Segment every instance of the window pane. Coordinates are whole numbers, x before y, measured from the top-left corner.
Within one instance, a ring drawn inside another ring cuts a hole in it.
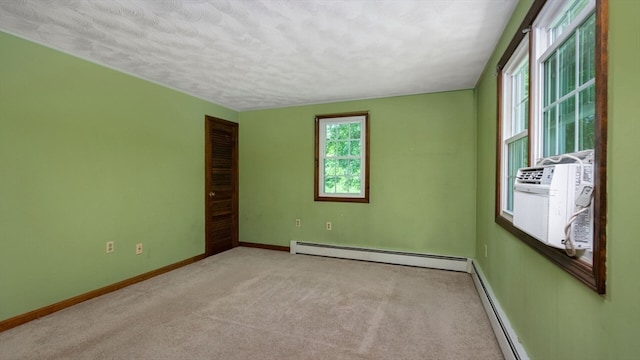
[[[529,88],[529,63],[527,60],[523,65],[522,71],[523,77],[522,86],[522,90],[523,98],[528,98],[529,92],[528,94]]]
[[[506,135],[509,137],[516,135],[523,131],[527,128],[528,116],[528,61],[524,61],[516,72],[511,77],[512,98],[511,101],[511,123],[510,130]]]
[[[543,156],[546,157],[559,154],[556,148],[556,125],[557,121],[556,116],[556,108],[555,106],[544,112],[543,151]]]
[[[336,140],[338,137],[339,125],[337,124],[327,124],[326,127],[326,136],[327,140]]]
[[[528,125],[528,116],[529,112],[528,103],[528,99],[524,99],[521,103],[516,105],[514,108],[512,122],[513,120],[511,135],[512,136],[516,135],[523,131],[527,129]]]
[[[352,177],[348,179],[349,191],[351,193],[360,193],[361,189],[361,182],[359,177]]]
[[[525,99],[521,107],[522,115],[522,129],[523,131],[527,129],[528,129],[529,119],[529,102],[528,98],[526,99]]]
[[[507,199],[506,210],[511,213],[513,210],[513,194],[516,174],[519,168],[527,166],[528,150],[528,139],[526,136],[508,144],[508,154],[507,185]]]
[[[360,143],[360,141],[351,141],[350,144],[349,155],[352,156],[360,156],[361,152]]]
[[[552,42],[563,33],[567,26],[569,26],[581,11],[585,8],[588,3],[588,0],[574,0],[554,23],[554,24],[551,28]]]
[[[526,66],[523,70],[522,92],[523,96],[521,100],[520,109],[521,114],[520,117],[520,122],[519,126],[520,132],[528,128],[529,106],[529,98],[528,100],[529,92],[528,94],[529,80],[528,63],[527,61]]]
[[[360,127],[360,123],[351,123],[350,125],[349,123],[350,131],[350,139],[360,139],[361,133]]]
[[[348,193],[347,177],[345,176],[339,176],[341,177],[336,177],[336,193]]]
[[[335,187],[336,185],[336,178],[334,177],[325,177],[324,182],[324,192],[327,193],[335,193],[336,191]]]
[[[336,142],[336,155],[339,156],[348,156],[349,154],[349,142],[347,141],[340,141]]]
[[[337,156],[337,145],[335,141],[328,141],[326,142],[325,151],[325,156],[331,157],[333,156]]]
[[[595,78],[595,13],[582,25],[579,30],[580,41],[579,48],[580,46],[579,63],[579,79],[580,85],[585,83],[590,80]]]
[[[325,176],[331,176],[336,175],[336,171],[338,166],[337,160],[325,159],[324,170],[324,171]]]
[[[579,121],[579,150],[594,149],[595,145],[594,125],[595,123],[595,85],[592,85],[579,93],[579,106],[580,110]]]
[[[576,55],[575,51],[576,43],[576,36],[574,33],[558,50],[559,70],[559,92],[558,97],[562,97],[572,91],[576,88],[576,80],[575,76],[576,66]]]
[[[558,113],[559,111],[559,123],[560,125],[559,130],[559,153],[575,152],[575,124],[576,120],[575,111],[575,99],[573,96],[560,103]]]
[[[544,64],[544,71],[545,75],[544,86],[544,107],[548,106],[556,100],[556,80],[557,76],[556,71],[557,71],[556,67],[557,61],[555,52]]]
[[[337,161],[337,164],[336,175],[347,175],[348,171],[348,166],[349,160],[343,159],[341,159]]]
[[[338,129],[338,135],[337,135],[339,140],[344,140],[349,139],[349,125],[348,123],[345,123],[337,125]]]
[[[361,162],[360,160],[352,159],[353,160],[349,160],[349,174],[353,176],[359,176],[361,172]]]

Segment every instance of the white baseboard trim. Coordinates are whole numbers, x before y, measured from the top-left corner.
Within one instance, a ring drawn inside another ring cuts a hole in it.
[[[520,342],[507,317],[494,295],[477,261],[472,260],[471,273],[473,280],[486,312],[488,316],[495,335],[501,349],[506,360],[530,360],[524,348]]]
[[[290,253],[322,256],[403,265],[431,268],[464,272],[471,274],[476,288],[489,319],[499,345],[506,360],[530,360],[506,316],[495,297],[479,265],[475,260],[463,257],[446,256],[375,249],[352,247],[295,241],[291,241],[290,248]]]
[[[471,263],[470,259],[463,257],[446,256],[375,249],[342,246],[295,241],[291,241],[290,249],[290,253],[295,254],[304,254],[349,259],[403,265],[440,269],[471,273]]]

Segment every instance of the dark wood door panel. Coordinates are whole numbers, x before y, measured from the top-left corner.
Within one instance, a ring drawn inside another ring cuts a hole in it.
[[[214,217],[222,215],[232,215],[232,199],[227,199],[225,200],[211,200],[209,206],[211,210],[210,216]]]
[[[206,167],[205,192],[206,254],[211,255],[237,246],[238,240],[238,124],[224,120],[207,116],[205,120],[206,140],[206,149],[205,159]]]

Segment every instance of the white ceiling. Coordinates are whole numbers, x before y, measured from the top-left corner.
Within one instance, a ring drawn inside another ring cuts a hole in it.
[[[318,103],[466,89],[473,88],[518,0],[0,0],[0,29],[19,36],[74,55],[196,96],[239,111]]]

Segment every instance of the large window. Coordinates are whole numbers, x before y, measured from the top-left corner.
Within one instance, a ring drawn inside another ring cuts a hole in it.
[[[358,113],[323,115],[316,116],[315,183],[315,192],[314,197],[316,201],[334,201],[369,202],[368,171],[368,112]]]
[[[496,198],[496,222],[599,293],[605,292],[606,154],[606,54],[607,0],[536,0],[498,64],[499,91],[498,162]],[[536,165],[538,160],[552,156],[574,153],[584,150],[592,151],[595,155],[593,176],[596,190],[593,200],[595,215],[593,249],[575,256],[545,245],[513,225],[514,195],[514,180],[518,168]]]

